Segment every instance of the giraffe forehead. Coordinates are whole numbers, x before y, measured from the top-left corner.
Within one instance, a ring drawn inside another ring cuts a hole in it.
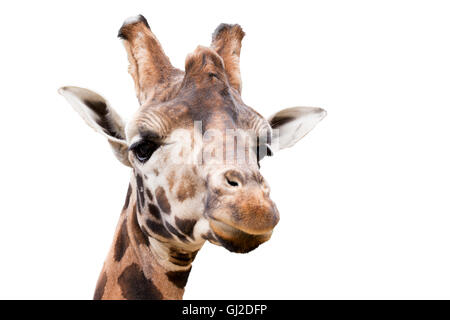
[[[271,129],[266,119],[250,108],[245,106],[227,105],[223,105],[213,106],[200,104],[192,104],[185,102],[174,105],[159,107],[158,106],[143,108],[137,114],[128,124],[126,129],[127,135],[127,140],[131,143],[140,138],[144,138],[150,134],[163,139],[170,137],[176,131],[187,131],[191,132],[198,131],[203,134],[208,130],[215,130],[224,133],[234,130],[245,130],[252,134],[258,134]]]

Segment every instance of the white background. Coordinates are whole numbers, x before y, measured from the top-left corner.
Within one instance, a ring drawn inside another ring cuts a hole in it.
[[[83,299],[91,298],[125,198],[130,172],[115,159],[106,141],[88,127],[56,91],[62,85],[76,85],[91,88],[104,95],[121,115],[129,119],[138,106],[131,78],[128,74],[126,53],[116,34],[124,19],[139,13],[144,14],[175,66],[183,68],[185,56],[199,44],[209,45],[211,33],[220,22],[240,23],[247,34],[243,42],[241,61],[244,101],[267,116],[283,108],[298,105],[323,107],[329,115],[306,137],[294,147],[262,162],[262,172],[270,184],[282,218],[269,242],[247,255],[234,254],[207,243],[196,258],[184,298],[314,299],[383,298],[450,298],[450,205],[449,201],[450,165],[449,139],[450,135],[450,9],[445,1],[182,1],[77,1],[2,1],[0,5],[1,46],[0,55],[1,120],[0,213],[0,298]]]

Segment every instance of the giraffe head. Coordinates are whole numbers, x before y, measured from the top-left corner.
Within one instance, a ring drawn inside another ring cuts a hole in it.
[[[239,25],[221,25],[214,31],[211,47],[199,47],[186,58],[184,72],[173,67],[164,53],[158,41],[150,29],[145,18],[139,16],[126,20],[118,35],[124,40],[130,63],[130,72],[133,78],[140,106],[127,125],[101,96],[89,90],[76,87],[63,87],[60,91],[89,125],[107,138],[119,160],[133,171],[131,186],[136,188],[138,224],[154,246],[164,243],[187,250],[200,247],[207,240],[234,252],[249,252],[269,239],[279,219],[279,213],[269,194],[269,187],[259,170],[260,160],[294,144],[310,131],[326,114],[323,109],[302,107],[285,109],[266,119],[242,101],[239,62],[241,43],[244,33]]]

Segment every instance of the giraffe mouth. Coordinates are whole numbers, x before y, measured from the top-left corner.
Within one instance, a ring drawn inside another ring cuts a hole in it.
[[[232,252],[241,253],[246,253],[251,251],[257,248],[261,244],[269,240],[272,234],[272,231],[262,234],[250,234],[243,231],[235,227],[221,221],[213,219],[210,219],[210,225],[212,230],[218,243],[227,249]]]

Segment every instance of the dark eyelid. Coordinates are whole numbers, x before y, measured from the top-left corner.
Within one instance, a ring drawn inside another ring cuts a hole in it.
[[[272,156],[273,154],[273,152],[270,146],[270,142],[263,144],[259,143],[261,142],[259,138],[260,137],[257,137],[256,142],[256,146],[255,151],[257,154],[257,156],[259,156],[258,153],[260,148],[265,146],[267,151],[266,156]]]
[[[154,131],[150,130],[140,130],[139,133],[143,140],[149,140],[155,142],[162,140],[162,139],[161,135]]]
[[[145,142],[149,142],[154,143],[160,145],[162,145],[162,138],[159,134],[154,131],[146,129],[142,130],[139,130],[139,134],[141,138],[136,142],[131,145],[128,149],[129,151],[132,150],[141,144]]]
[[[134,143],[130,146],[128,147],[128,151],[132,151],[134,149],[144,141],[142,140],[140,140]]]
[[[141,139],[139,140],[128,147],[128,151],[131,151],[143,143],[149,142],[155,144],[159,146],[165,145],[166,143],[157,140],[145,139]]]
[[[266,144],[267,150],[267,156],[273,156],[273,152],[270,145],[268,144]]]
[[[264,145],[257,145],[257,148],[260,148],[265,146],[267,151],[267,156],[272,156],[273,154],[273,152],[270,146],[271,145],[266,144]]]

